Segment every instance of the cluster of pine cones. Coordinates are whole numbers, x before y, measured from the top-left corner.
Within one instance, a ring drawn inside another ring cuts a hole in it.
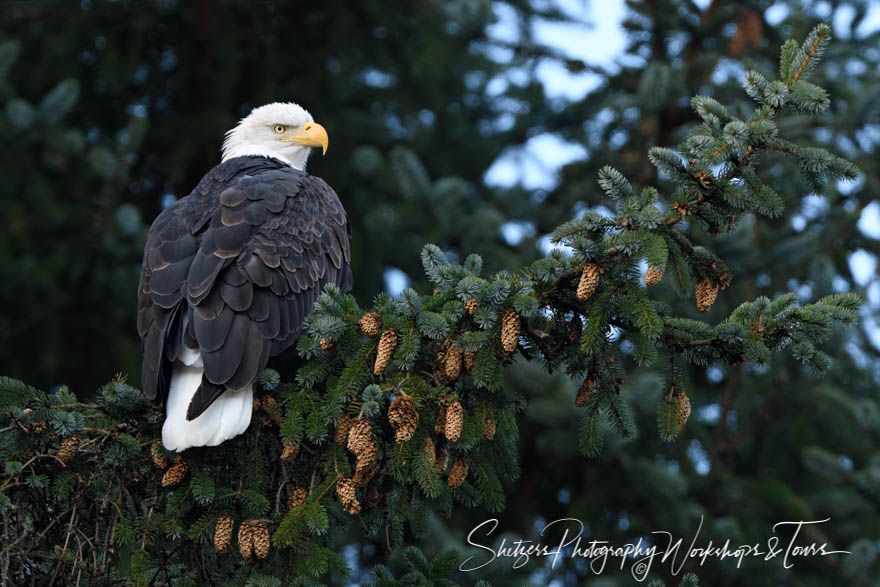
[[[249,520],[241,523],[237,537],[240,555],[245,560],[250,560],[254,555],[258,559],[266,559],[270,548],[270,534],[267,526],[260,520]],[[223,513],[217,520],[213,540],[215,550],[220,554],[224,554],[230,543],[234,525],[233,519],[229,514]]]
[[[576,291],[577,299],[583,301],[590,299],[597,289],[603,269],[595,263],[589,263],[583,267]],[[705,278],[696,285],[695,291],[697,308],[705,313],[714,303],[717,297],[719,285],[709,278]],[[665,268],[651,265],[647,270],[644,277],[644,282],[646,286],[658,285],[665,274]]]
[[[188,464],[182,457],[178,456],[173,459],[173,463],[169,468],[168,454],[163,448],[160,440],[155,440],[150,447],[150,454],[152,462],[157,469],[165,471],[160,483],[162,487],[170,487],[178,484],[185,478],[188,471]]]

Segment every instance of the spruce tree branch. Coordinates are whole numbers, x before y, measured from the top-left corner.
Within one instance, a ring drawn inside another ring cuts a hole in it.
[[[34,548],[52,527],[63,517],[69,513],[65,510],[52,519],[46,528],[45,528],[31,541],[32,545],[26,550],[22,552],[22,557],[26,557],[30,551]],[[26,533],[21,533],[17,539],[9,544],[7,539],[7,544],[2,551],[3,556],[9,556],[12,550],[12,548],[29,535]],[[4,519],[4,529],[8,529],[8,525]]]
[[[749,145],[745,153],[742,158],[737,158],[737,162],[724,176],[723,180],[728,181],[738,176],[740,171],[749,165],[751,156],[756,150],[753,145]],[[763,148],[767,146],[763,144],[758,148]],[[763,120],[763,115],[760,120]]]
[[[792,78],[792,83],[798,81],[812,59],[822,41],[823,41],[828,34],[821,33],[823,34],[818,34],[798,70]]]
[[[68,526],[63,546],[57,560],[58,563],[49,582],[54,584],[56,576],[61,568],[67,549],[72,531],[72,526],[75,519],[76,513],[77,502],[74,501]]]

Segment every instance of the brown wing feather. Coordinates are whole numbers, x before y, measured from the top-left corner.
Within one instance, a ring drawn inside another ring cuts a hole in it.
[[[326,283],[334,283],[347,292],[351,285],[349,237],[350,227],[340,201],[331,188],[321,180],[269,159],[246,157],[231,160],[215,168],[190,195],[163,212],[155,222],[148,237],[141,280],[138,327],[144,346],[143,381],[145,395],[162,403],[167,396],[170,367],[188,333],[202,352],[205,370],[203,385],[187,412],[189,420],[201,414],[225,388],[238,389],[253,382],[271,356],[280,353],[298,337],[303,321]],[[176,338],[173,345],[166,340],[172,332]]]

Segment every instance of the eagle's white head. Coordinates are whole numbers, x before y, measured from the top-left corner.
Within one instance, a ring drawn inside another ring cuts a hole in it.
[[[327,133],[323,126],[314,122],[310,113],[295,103],[280,103],[276,102],[253,109],[249,115],[240,120],[237,126],[227,132],[222,149],[222,162],[235,157],[252,155],[271,157],[281,160],[297,169],[304,170],[311,147],[322,147],[325,154],[329,141]]]

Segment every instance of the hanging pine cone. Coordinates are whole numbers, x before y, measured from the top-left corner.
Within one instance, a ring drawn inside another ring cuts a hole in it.
[[[448,467],[450,455],[448,448],[444,447],[444,448],[438,451],[437,452],[436,462],[435,465],[439,473],[444,473],[447,467]]]
[[[295,445],[287,443],[285,443],[280,458],[284,462],[290,462],[299,455],[300,449],[299,445]]]
[[[570,321],[566,325],[566,329],[569,342],[575,342],[579,340],[582,334],[583,328],[583,324],[579,315],[574,315]]]
[[[483,437],[487,440],[491,440],[494,438],[496,431],[496,425],[495,421],[491,419],[486,419],[482,424],[481,428]]]
[[[434,429],[435,433],[441,434],[445,434],[446,420],[446,410],[441,407],[438,416]]]
[[[161,487],[168,487],[178,484],[186,475],[188,470],[187,462],[180,457],[177,457],[174,464],[165,472],[161,481]]]
[[[709,279],[707,278],[699,282],[696,287],[696,304],[698,309],[702,312],[708,311],[715,301],[718,293],[718,286]]]
[[[237,538],[238,542],[239,551],[243,559],[247,561],[251,558],[253,551],[253,536],[254,532],[251,521],[246,521],[240,525]]]
[[[600,271],[598,266],[594,263],[590,263],[583,268],[582,273],[576,292],[577,299],[584,301],[589,299],[596,290],[599,282],[599,277]]]
[[[378,466],[378,446],[371,437],[369,445],[357,456],[355,467],[355,473],[351,480],[352,484],[356,487],[364,487],[370,480],[373,476]]]
[[[479,300],[476,298],[471,298],[464,302],[465,307],[469,315],[473,315],[479,305]]]
[[[357,499],[354,485],[350,479],[341,476],[337,479],[336,486],[337,495],[346,512],[352,515],[359,513],[360,509],[360,505]]]
[[[513,352],[516,348],[520,332],[520,318],[513,309],[509,309],[504,315],[502,319],[501,340],[503,348],[505,352]]]
[[[347,444],[349,432],[352,420],[349,415],[343,414],[340,418],[336,426],[334,441],[337,445],[344,446]]]
[[[168,463],[164,455],[161,440],[157,440],[151,443],[150,450],[151,459],[154,465],[161,470],[167,469]]]
[[[373,371],[375,375],[381,375],[387,369],[394,351],[396,347],[398,338],[396,330],[390,329],[383,332],[380,338],[377,355]]]
[[[461,372],[462,362],[462,350],[453,343],[447,350],[445,355],[444,370],[446,377],[451,381],[457,380]]]
[[[662,267],[658,268],[654,266],[649,266],[645,274],[644,278],[644,282],[646,286],[652,286],[658,284],[662,279],[665,273],[665,268]]]
[[[77,452],[79,447],[79,437],[78,433],[74,433],[74,434],[64,439],[61,443],[56,455],[59,460],[66,464],[70,462],[73,459]]]
[[[291,509],[300,505],[305,502],[308,496],[308,493],[306,489],[302,487],[295,487],[292,491],[288,499],[288,508]]]
[[[577,299],[587,301],[595,292],[598,286],[601,270],[597,264],[593,263],[589,263],[583,267],[581,277],[576,292]]]
[[[463,355],[463,365],[465,369],[469,372],[473,370],[475,360],[476,352],[474,351],[465,351]]]
[[[463,424],[463,408],[458,400],[452,402],[446,410],[444,434],[449,441],[454,443],[460,438]]]
[[[226,550],[231,540],[231,536],[233,528],[233,518],[228,514],[225,513],[220,515],[216,523],[215,531],[213,539],[215,549],[218,554],[223,554]]]
[[[352,421],[349,431],[347,447],[350,452],[355,455],[359,455],[367,449],[374,443],[372,436],[372,430],[369,421],[364,418],[359,418]]]
[[[426,457],[432,464],[436,466],[437,454],[435,444],[430,436],[426,436],[425,441],[425,445],[423,450]]]
[[[459,487],[465,479],[468,473],[469,465],[466,460],[459,458],[454,462],[446,484],[450,487],[455,488]]]
[[[320,340],[320,345],[322,350],[326,351],[331,349],[335,346],[335,342],[331,334],[326,337],[322,337]]]
[[[419,414],[415,407],[412,396],[402,395],[391,403],[387,413],[389,422],[395,431],[395,441],[398,443],[404,443],[411,439],[419,423]]]
[[[264,523],[259,521],[252,521],[252,535],[253,551],[258,559],[265,559],[268,554],[270,546],[270,534],[268,529]]]
[[[683,428],[687,421],[691,412],[691,404],[687,395],[682,391],[676,391],[673,397],[673,400],[675,404],[675,410],[680,422],[680,429]]]
[[[596,380],[592,377],[588,376],[582,383],[577,392],[575,403],[577,407],[584,407],[590,402],[596,387]]]
[[[362,332],[367,336],[371,338],[377,336],[381,325],[381,318],[379,314],[374,312],[368,312],[361,317],[359,321],[359,325]]]

